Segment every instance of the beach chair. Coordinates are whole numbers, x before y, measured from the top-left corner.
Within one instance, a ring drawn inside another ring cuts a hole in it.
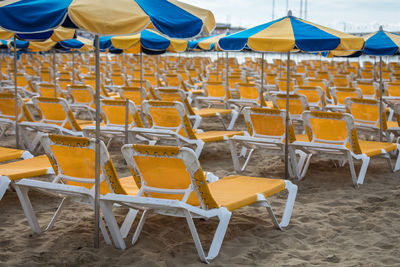
[[[324,108],[328,110],[339,111],[344,111],[345,109],[345,99],[348,98],[362,98],[362,93],[360,89],[358,88],[347,88],[335,87],[331,87],[330,89],[330,93],[335,103],[331,104],[327,104]]]
[[[139,87],[122,87],[119,89],[119,93],[122,99],[128,99],[131,101],[139,108],[141,107],[141,102],[142,100],[146,100],[148,97],[148,96],[145,90],[143,90]]]
[[[307,102],[310,108],[321,110],[323,109],[326,104],[324,91],[323,91],[321,87],[317,86],[296,86],[294,89],[294,93],[298,95],[303,95],[307,98]]]
[[[314,111],[305,111],[303,114],[303,119],[307,134],[310,142],[296,141],[291,144],[291,147],[302,151],[309,155],[325,158],[338,161],[340,166],[347,162],[349,165],[352,179],[355,187],[359,187],[364,181],[369,162],[372,157],[381,157],[386,159],[391,170],[396,171],[400,170],[400,157],[397,158],[393,169],[390,153],[398,154],[400,144],[359,140],[353,117],[349,114],[345,113]],[[362,164],[357,175],[353,160],[360,160]],[[306,168],[301,172],[294,172],[302,174],[297,179],[302,179],[305,175],[307,170]],[[307,162],[304,166],[308,166]]]
[[[358,88],[361,90],[363,97],[363,98],[376,99],[377,91],[379,86],[376,82],[368,81],[364,81],[360,80],[353,83],[353,87]]]
[[[183,103],[186,109],[188,118],[194,121],[193,126],[194,129],[197,129],[202,121],[203,118],[217,117],[222,124],[225,130],[232,130],[237,119],[239,114],[239,112],[233,109],[209,108],[204,108],[196,109],[191,106],[188,99],[183,90],[170,88],[156,88],[155,92],[158,98],[163,101],[179,101]],[[227,116],[230,115],[231,119],[227,128],[222,116]]]
[[[100,124],[100,135],[108,139],[107,144],[107,148],[112,140],[119,137],[120,138],[125,136],[126,132],[125,126],[126,114],[126,100],[117,100],[101,99],[100,102],[101,112],[104,122]],[[133,102],[129,100],[128,109],[128,130],[137,127],[143,128],[144,126],[142,121],[138,110]],[[86,126],[82,129],[85,136],[93,136],[95,129],[95,125]]]
[[[69,104],[71,108],[75,113],[76,117],[83,113],[87,117],[91,120],[94,120],[95,108],[95,94],[93,90],[90,86],[82,85],[68,85],[67,89],[69,96],[72,98],[73,102]]]
[[[302,113],[307,110],[309,110],[307,99],[304,95],[290,94],[289,97],[289,111],[291,119],[297,122],[303,123],[302,122]],[[287,99],[286,93],[272,93],[268,94],[268,96],[269,100],[271,100],[273,104],[274,108],[284,110],[286,109],[286,105]]]
[[[140,190],[137,196],[131,196],[119,194],[109,194],[101,196],[100,203],[106,222],[116,247],[120,249],[125,249],[126,245],[120,233],[112,208],[116,204],[135,209],[144,209],[142,215],[133,237],[132,244],[136,243],[142,230],[148,215],[152,213],[177,217],[184,217],[187,222],[199,256],[200,260],[207,263],[218,255],[233,211],[246,206],[252,205],[266,208],[275,226],[280,229],[286,227],[289,223],[297,191],[297,186],[286,180],[266,178],[261,178],[242,176],[230,176],[221,178],[215,182],[207,183],[206,178],[195,153],[189,148],[138,145],[123,145],[122,152]],[[205,219],[218,218],[219,222],[207,255],[200,241],[193,218],[200,218]],[[267,199],[286,189],[288,193],[287,199],[281,222],[278,222]]]
[[[207,82],[203,85],[204,91],[205,89],[206,96],[196,96],[196,100],[198,103],[202,103],[207,104],[209,108],[210,107],[214,105],[224,105],[225,109],[229,107],[228,100],[232,98],[231,94],[229,90],[227,91],[223,82]]]
[[[245,170],[253,153],[257,149],[263,149],[263,151],[273,155],[284,155],[285,151],[285,111],[283,110],[266,108],[246,107],[243,111],[244,116],[249,135],[231,137],[228,141],[230,148],[234,167],[236,172],[240,173]],[[291,120],[290,119],[288,128],[289,136],[289,142],[291,143],[297,139],[307,141],[307,135],[295,135],[294,128]],[[293,150],[289,150],[289,155],[291,159],[291,162],[297,165],[296,169],[301,169],[306,155],[299,158],[303,161],[296,162],[296,155]],[[291,177],[296,177],[293,173],[293,168],[289,168],[289,173]],[[241,157],[245,159],[242,167],[239,159]],[[240,154],[238,156],[237,149],[238,144],[241,148]]]
[[[55,171],[55,177],[52,182],[41,181],[29,179],[23,179],[15,183],[15,188],[29,224],[34,233],[39,233],[50,230],[68,202],[74,202],[82,204],[86,204],[94,208],[95,160],[95,140],[87,138],[46,134],[41,137],[41,142]],[[99,144],[100,154],[100,194],[114,193],[136,195],[139,191],[132,177],[119,178],[106,147],[101,140]],[[38,191],[62,198],[62,200],[60,204],[46,228],[42,231],[28,195],[30,190]],[[137,211],[130,211],[128,211],[127,220],[124,227],[129,230]],[[107,244],[112,244],[110,240],[102,220],[100,218],[100,228]],[[123,236],[125,230],[121,229]]]
[[[206,131],[194,130],[189,120],[183,103],[179,101],[170,102],[158,101],[143,101],[143,111],[147,118],[150,124],[150,128],[136,128],[129,130],[129,143],[135,143],[139,142],[138,138],[141,138],[154,141],[150,143],[182,145],[193,147],[197,155],[199,157],[205,143],[213,142],[224,141],[235,135],[243,135],[244,131]]]
[[[33,117],[30,111],[20,95],[17,95],[17,101],[15,101],[15,96],[13,93],[9,93],[5,92],[6,93],[0,93],[0,138],[10,129],[14,130],[15,126],[15,105],[17,105],[18,113],[18,122],[27,121],[33,121]]]
[[[238,107],[240,110],[247,106],[258,106],[258,107],[267,105],[264,103],[260,103],[260,96],[261,92],[259,86],[258,88],[255,84],[243,83],[236,83],[236,89],[238,98],[237,99],[231,98],[227,102],[234,105]]]
[[[83,136],[82,130],[85,126],[94,124],[94,121],[80,120],[76,119],[73,113],[65,99],[60,98],[33,97],[32,101],[36,108],[37,107],[41,114],[41,120],[32,122],[25,121],[20,123],[21,133],[24,139],[24,141],[30,151],[34,151],[39,144],[39,138],[44,133],[52,133],[76,136]],[[36,136],[30,141],[27,131],[32,131],[36,133]]]
[[[352,114],[353,116],[356,128],[377,135],[382,128],[383,135],[390,141],[394,138],[390,136],[389,133],[394,133],[398,131],[399,127],[397,121],[388,121],[387,118],[386,112],[387,111],[383,112],[382,123],[382,127],[380,127],[380,120],[379,103],[377,100],[369,99],[347,98],[345,100],[346,111]],[[384,110],[386,105],[383,105]],[[373,135],[370,136],[373,137]]]
[[[385,95],[383,95],[383,98],[386,100],[399,100],[400,98],[400,82],[386,82],[384,85]]]

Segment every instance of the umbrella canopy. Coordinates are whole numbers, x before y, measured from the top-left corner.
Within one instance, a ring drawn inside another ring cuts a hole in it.
[[[3,29],[21,34],[34,33],[47,33],[61,25],[70,28],[79,28],[96,34],[109,35],[131,34],[136,33],[149,26],[157,29],[168,36],[180,38],[189,38],[197,35],[204,29],[208,32],[212,31],[215,25],[214,16],[210,11],[192,6],[175,0],[119,0],[117,4],[114,0],[104,0],[97,2],[89,0],[13,0],[11,1],[4,1],[0,3],[0,25]]]
[[[136,53],[140,52],[141,48],[144,52],[148,52],[152,54],[156,53],[158,54],[166,52],[167,50],[173,52],[182,52],[186,50],[188,41],[183,40],[170,38],[163,35],[153,30],[145,30],[141,32],[142,33],[126,36],[100,37],[100,48],[103,49],[115,48],[124,50],[125,52]]]
[[[363,49],[365,44],[364,39],[309,22],[293,16],[290,10],[288,16],[260,25],[239,32],[222,38],[218,42],[219,47],[224,50],[239,51],[245,49],[247,45],[250,49],[261,52],[287,52],[287,86],[285,130],[285,178],[287,179],[289,174],[288,151],[289,140],[288,137],[289,113],[289,97],[290,75],[290,52],[299,50],[307,52],[315,52],[337,50],[357,51]],[[264,78],[262,73],[261,80],[261,90],[263,90],[263,82]],[[263,103],[262,91],[260,97],[260,102]],[[262,62],[262,70],[264,63]]]
[[[358,52],[338,51],[333,51],[329,53],[325,53],[322,55],[329,57],[335,56],[336,57],[355,57],[360,56],[363,54],[377,56],[385,56],[399,54],[400,50],[400,35],[385,31],[381,25],[378,31],[361,37],[365,40],[365,46],[363,50]]]
[[[228,33],[224,33],[222,34],[205,37],[195,40],[190,40],[188,46],[192,49],[200,49],[209,51],[212,50],[219,50],[218,46],[218,42],[221,38],[226,36],[230,34]]]
[[[364,39],[309,22],[293,16],[289,12],[289,15],[285,17],[251,28],[247,29],[231,35],[221,38],[218,43],[220,48],[224,50],[239,51],[243,49],[247,46],[253,50],[263,52],[286,52],[295,50],[299,50],[307,52],[313,52],[339,50],[355,51],[360,50],[364,47]]]

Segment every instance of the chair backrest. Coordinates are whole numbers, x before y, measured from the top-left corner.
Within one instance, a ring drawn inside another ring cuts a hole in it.
[[[225,84],[222,82],[208,82],[204,84],[204,87],[209,97],[218,97],[226,99],[230,99],[231,98],[231,94],[229,90],[226,92]]]
[[[376,92],[378,84],[374,82],[370,81],[357,81],[356,83],[356,87],[360,89],[362,93],[363,96],[367,96],[374,97],[376,96]]]
[[[162,129],[171,130],[181,135],[190,139],[196,139],[196,137],[189,119],[187,117],[185,108],[182,102],[178,101],[144,101],[142,109],[148,120],[150,124],[151,128],[158,129]]]
[[[357,123],[375,127],[380,129],[380,121],[379,104],[377,100],[369,99],[350,98],[346,98],[345,100],[346,112],[353,114],[354,122]],[[383,112],[382,121],[382,126],[383,124],[382,130],[387,131],[387,123],[386,114],[387,113]]]
[[[67,87],[68,92],[72,97],[74,101],[74,103],[78,104],[82,104],[93,108],[95,107],[95,94],[93,90],[90,86],[82,85],[71,85]]]
[[[255,84],[243,83],[236,83],[236,89],[238,90],[240,99],[251,100],[259,100],[259,96],[260,92],[259,88],[257,88]]]
[[[176,74],[167,74],[169,75],[165,75],[165,81],[167,86],[170,87],[175,87],[180,88],[182,86],[182,82],[180,76]]]
[[[148,98],[144,90],[141,90],[140,87],[121,87],[119,91],[122,98],[126,99],[126,98],[135,103],[136,106],[141,106],[141,103],[142,99],[141,95],[144,94],[143,99],[143,100]]]
[[[100,105],[101,103],[101,109],[104,115],[105,120],[107,126],[125,126],[126,110],[126,100],[116,100],[102,99]],[[139,112],[133,102],[129,100],[128,109],[128,128],[139,127],[144,127],[142,120],[141,120]]]
[[[40,95],[44,97],[59,97],[61,96],[61,92],[60,92],[55,84],[47,83],[38,83],[36,87]]]
[[[335,87],[350,87],[351,85],[349,81],[349,78],[345,75],[335,75],[337,76],[333,76],[332,81]]]
[[[308,104],[312,104],[321,108],[325,107],[325,96],[324,92],[321,87],[317,86],[298,86],[300,87],[295,87],[294,92],[299,95],[304,95],[307,99]]]
[[[190,115],[195,115],[195,113],[186,96],[183,90],[179,89],[169,88],[156,88],[155,92],[158,98],[162,101],[178,101],[184,104],[186,112]]]
[[[261,137],[279,140],[279,141],[284,142],[285,138],[285,111],[277,109],[264,108],[252,107],[253,108],[247,107],[243,109],[243,112],[247,128],[250,135],[254,137]],[[289,120],[289,139],[290,143],[295,141],[295,134],[293,125],[291,120]]]
[[[305,110],[309,110],[307,99],[304,95],[290,94],[289,97],[289,113],[292,115],[301,115]],[[286,94],[278,93],[274,93],[276,94],[269,94],[268,97],[273,103],[274,107],[277,109],[286,109],[286,98],[287,98]]]
[[[351,115],[346,113],[314,111],[305,111],[303,114],[303,120],[305,129],[310,142],[332,145],[342,146],[344,148],[348,148],[356,154],[361,154],[361,150],[359,145],[357,131],[354,125],[354,121]]]
[[[11,93],[8,93],[4,92],[6,93],[0,93],[0,118],[5,119],[14,120],[15,122],[15,95]],[[22,99],[19,95],[17,95],[18,115],[18,120],[21,121],[25,120],[28,121],[33,121],[33,118]]]
[[[159,146],[154,146],[134,144],[123,145],[122,152],[125,159],[140,190],[138,195],[149,197],[178,200],[191,205],[199,206],[204,209],[218,208],[218,205],[212,196],[202,169],[198,160],[195,154],[191,149],[183,147]]]
[[[279,91],[283,91],[286,92],[287,90],[287,79],[285,78],[278,78],[280,79],[276,79],[276,85]],[[295,87],[296,83],[295,79],[290,79],[289,84],[289,90],[291,93],[294,89],[294,85]]]
[[[386,94],[390,97],[400,97],[400,83],[398,82],[387,82],[386,84],[385,82],[385,86]]]
[[[65,99],[61,98],[34,97],[33,96],[32,101],[35,106],[39,110],[41,114],[41,118],[40,122],[45,123],[58,125],[67,129],[75,131],[83,131],[79,125],[76,120],[74,115]]]
[[[91,139],[82,137],[75,137],[60,135],[45,134],[41,138],[41,143],[50,161],[57,176],[57,179],[68,185],[81,186],[85,187],[94,191],[95,175],[95,139]],[[104,143],[100,140],[100,194],[106,194],[110,192],[121,194],[127,194],[121,185],[116,171],[110,156]]]
[[[337,105],[344,105],[345,103],[345,99],[349,97],[352,98],[362,98],[362,93],[360,89],[356,88],[349,88],[335,87],[331,87],[330,90],[330,92],[334,100],[334,103]]]

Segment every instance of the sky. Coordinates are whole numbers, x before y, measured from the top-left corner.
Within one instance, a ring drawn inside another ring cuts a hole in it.
[[[348,32],[372,32],[378,30],[379,25],[383,25],[384,29],[390,31],[400,31],[400,0],[307,0],[308,9],[307,20],[325,26]],[[215,17],[217,22],[226,23],[230,23],[234,26],[241,26],[247,28],[270,21],[272,18],[272,4],[273,0],[181,0],[187,3],[211,10]],[[286,0],[275,0],[275,19],[279,18],[286,15]],[[288,5],[294,16],[300,17],[300,0],[288,0]],[[302,0],[304,6],[305,0]],[[303,14],[302,18],[305,18]]]

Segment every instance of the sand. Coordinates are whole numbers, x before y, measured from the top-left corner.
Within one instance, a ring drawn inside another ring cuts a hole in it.
[[[283,232],[274,227],[265,210],[261,208],[246,207],[234,212],[219,255],[212,262],[212,266],[307,266],[311,265],[326,266],[400,266],[400,173],[394,174],[389,170],[385,161],[375,159],[370,162],[364,184],[358,190],[353,187],[348,167],[335,168],[328,160],[313,160],[306,178],[301,181],[293,181],[298,185],[299,189],[290,225]],[[69,203],[62,216],[51,231],[39,235],[33,234],[25,218],[15,192],[8,191],[0,204],[0,266],[125,266],[129,265],[144,266],[205,266],[199,260],[190,234],[184,219],[152,215],[148,218],[139,241],[133,248],[130,242],[133,234],[132,230],[126,241],[128,248],[123,252],[101,241],[99,249],[93,249],[93,213],[88,207]],[[213,172],[219,176],[234,174],[230,153],[226,143],[218,143],[205,146],[200,160],[204,169]],[[283,158],[260,151],[255,154],[246,171],[245,175],[279,178],[284,176]],[[50,219],[60,200],[37,192],[31,192],[31,199],[41,225],[45,225]],[[202,243],[208,248],[216,225],[216,220],[202,221],[196,221]],[[113,160],[121,177],[129,174],[119,149],[119,145],[115,144],[111,150]],[[270,199],[275,212],[280,216],[286,195],[281,194]],[[4,145],[12,145],[14,137],[5,137],[0,143]],[[205,128],[216,126],[205,122]],[[243,127],[243,121],[239,120],[239,127]],[[119,215],[118,220],[122,221],[123,217]]]

